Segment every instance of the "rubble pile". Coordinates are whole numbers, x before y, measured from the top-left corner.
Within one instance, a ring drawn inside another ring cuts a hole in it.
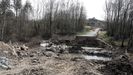
[[[128,58],[129,57],[125,55],[121,55],[121,56],[107,63],[104,69],[105,75],[108,75],[106,74],[111,75],[133,75],[133,62],[132,64]]]
[[[3,52],[7,53],[1,57],[3,58],[0,58],[0,68],[5,68],[5,70],[4,71],[0,71],[0,75],[101,75],[101,73],[96,69],[102,64],[96,63],[93,61],[84,59],[81,55],[82,54],[85,52],[86,52],[83,48],[77,45],[69,46],[63,43],[56,44],[50,41],[43,41],[43,43],[40,43],[40,46],[30,47],[28,47],[24,45],[8,44],[4,43],[0,44],[1,55],[4,54]],[[9,61],[9,59],[15,62],[13,62],[13,68],[12,66],[11,68],[9,63],[12,63],[12,62]],[[107,67],[109,67],[110,63],[108,63]],[[8,54],[8,58],[7,56]],[[5,46],[7,47],[4,47]]]
[[[63,44],[57,45],[59,44],[55,44],[49,41],[47,41],[43,42],[42,44],[40,44],[43,48],[44,51],[50,51],[56,53],[68,53],[68,51],[69,47],[67,45]]]
[[[5,57],[0,57],[0,68],[2,69],[6,69],[7,70],[11,69],[11,67],[9,63],[9,59]]]
[[[44,69],[42,68],[32,68],[30,69],[25,69],[21,72],[17,74],[14,75],[48,75],[44,73]]]
[[[81,46],[73,46],[69,48],[69,53],[82,53],[83,48],[82,50]]]
[[[0,56],[3,57],[11,57],[13,54],[13,50],[11,45],[10,47],[10,45],[0,41]]]

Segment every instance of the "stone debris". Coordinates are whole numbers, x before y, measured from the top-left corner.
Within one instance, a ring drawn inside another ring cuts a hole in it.
[[[65,53],[66,52],[67,54],[69,47],[67,45],[63,44],[58,45],[51,42],[42,42],[44,43],[40,44],[40,46],[44,47],[46,51],[50,51],[56,53]]]
[[[81,53],[82,50],[84,50],[80,47],[82,46],[73,46],[69,48],[69,53]]]
[[[31,64],[34,65],[41,63],[40,62],[39,58],[32,58],[31,60]]]
[[[57,56],[54,52],[48,51],[47,52],[46,51],[44,55],[48,57],[56,57]]]
[[[5,70],[11,69],[10,65],[9,64],[9,59],[5,57],[0,57],[0,67],[3,69],[7,69]]]
[[[133,75],[133,62],[132,64],[128,58],[129,57],[125,55],[121,55],[121,56],[107,63],[103,70],[105,74],[106,75],[106,74],[111,75]]]
[[[44,69],[42,68],[32,68],[30,69],[25,69],[20,73],[14,75],[47,75],[44,73]]]
[[[9,48],[4,49],[3,46],[1,50],[3,50],[1,54],[2,56],[2,58],[0,58],[0,67],[3,69],[5,69],[9,71],[6,71],[0,72],[0,75],[4,74],[5,75],[9,74],[10,75],[102,75],[100,71],[98,70],[97,69],[103,65],[104,61],[102,61],[102,63],[97,60],[95,61],[90,60],[86,60],[86,59],[80,56],[90,51],[88,50],[83,49],[80,45],[76,45],[68,46],[66,44],[62,43],[56,44],[50,41],[42,41],[44,42],[39,45],[41,46],[31,47],[30,48],[25,45],[21,44],[22,45],[15,44],[11,44],[10,43]],[[130,75],[130,73],[126,72],[126,70],[125,69],[132,69],[131,64],[127,64],[123,63],[122,64],[120,63],[124,61],[126,61],[127,57],[122,57],[121,61],[121,62],[112,62],[106,62],[106,68],[108,68],[110,72],[112,71],[116,72],[120,71],[121,73],[121,70],[117,70],[112,68],[114,65],[114,67],[119,68],[119,66],[117,63],[119,63],[120,65],[120,66],[124,66],[125,68],[124,71],[122,68],[122,73],[119,74],[122,75],[123,71],[129,75]],[[98,54],[98,53],[104,55],[103,54],[111,55],[111,53],[100,49],[99,52],[97,51],[92,51],[92,53],[99,55]],[[14,62],[9,62],[9,59],[11,58],[4,58],[7,56],[2,55],[3,53],[7,54],[9,57],[13,57],[10,59]],[[12,69],[10,66],[10,63],[16,64],[15,65],[14,64]],[[13,53],[16,53],[16,56],[13,55]],[[8,69],[11,69],[10,72]],[[106,74],[104,75],[108,75],[110,74]],[[118,73],[114,74],[117,75]],[[93,65],[91,64],[92,62],[93,64]],[[7,43],[6,46],[8,45]],[[41,66],[42,68],[39,67]],[[90,52],[91,53],[91,49]],[[113,63],[113,65],[111,64]],[[14,73],[11,73],[12,72]],[[131,74],[132,75],[132,72]]]

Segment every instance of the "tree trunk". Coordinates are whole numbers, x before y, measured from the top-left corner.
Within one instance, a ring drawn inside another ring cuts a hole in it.
[[[6,23],[6,14],[4,13],[3,25],[2,29],[2,33],[1,40],[4,40],[4,35]]]

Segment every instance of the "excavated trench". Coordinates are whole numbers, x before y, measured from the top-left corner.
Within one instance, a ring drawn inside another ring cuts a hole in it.
[[[92,47],[80,47],[79,43],[78,45],[74,46],[76,45],[72,46],[68,45],[70,46],[67,45],[63,47],[68,47],[69,49],[69,53],[71,54],[75,53],[73,54],[77,54],[77,56],[79,56],[87,60],[98,60],[107,61],[111,61],[112,57],[112,52],[102,49],[104,48]],[[50,45],[51,45],[53,44],[46,42],[44,42],[39,45],[42,47],[46,47]],[[57,46],[59,45],[55,45],[53,47]],[[83,43],[82,46],[84,46]]]

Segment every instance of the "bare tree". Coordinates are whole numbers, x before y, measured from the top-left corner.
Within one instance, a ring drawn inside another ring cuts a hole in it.
[[[84,11],[84,7],[77,1],[79,0],[63,0],[65,1],[59,0],[39,0],[39,2],[35,8],[37,9],[32,8],[31,3],[27,1],[23,6],[21,0],[13,0],[13,1],[12,5],[9,5],[10,4],[10,0],[8,5],[7,7],[4,3],[3,4],[3,9],[2,6],[0,7],[0,17],[7,15],[1,14],[5,11],[10,10],[10,15],[12,11],[12,18],[11,20],[10,18],[10,24],[8,23],[9,21],[6,17],[5,18],[2,25],[0,25],[1,27],[1,33],[2,35],[1,40],[5,35],[9,36],[9,39],[13,39],[17,41],[18,40],[26,40],[31,38],[32,37],[36,36],[47,37],[51,38],[53,34],[61,34],[66,35],[71,34],[75,34],[80,31],[82,31],[83,28],[85,24],[86,18],[85,12]],[[4,2],[7,3],[7,0],[3,0],[3,1]],[[33,17],[32,17],[28,15],[31,15],[32,13]],[[1,1],[0,5],[2,5],[2,2]],[[12,6],[13,6],[13,8],[9,8]],[[11,9],[15,8],[14,9],[14,10]],[[13,13],[14,12],[15,10],[15,13]],[[9,16],[9,11],[8,14]],[[7,22],[8,24],[6,24]]]
[[[129,47],[131,45],[132,41],[132,30],[133,32],[132,26],[133,28],[132,19],[132,12],[133,8],[132,7],[133,1],[131,0],[113,0],[115,1],[110,1],[106,2],[106,14],[107,28],[107,32],[109,36],[111,36],[116,40],[121,40],[121,47],[124,47],[125,40],[129,39],[128,46]]]
[[[2,0],[0,4],[1,13],[3,18],[3,25],[1,31],[1,40],[4,40],[4,35],[6,23],[6,13],[10,8],[10,0]]]

